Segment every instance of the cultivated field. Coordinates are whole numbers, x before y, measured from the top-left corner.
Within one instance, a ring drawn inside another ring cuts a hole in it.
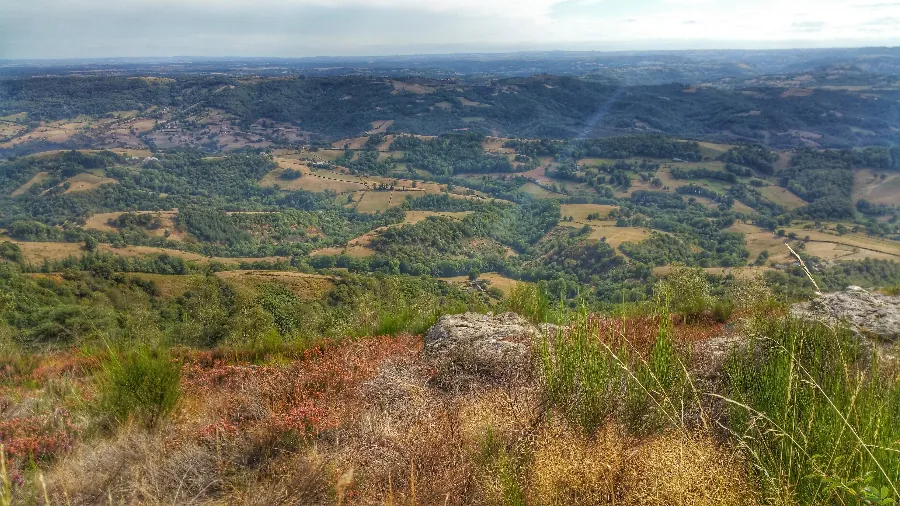
[[[900,243],[884,239],[880,239],[860,234],[847,234],[843,236],[816,230],[808,230],[797,227],[784,229],[788,233],[794,232],[800,240],[808,236],[811,240],[805,243],[805,252],[825,260],[860,260],[866,258],[900,260]],[[773,232],[767,231],[753,225],[742,223],[737,223],[728,230],[745,234],[746,247],[750,253],[749,261],[754,261],[762,251],[769,251],[769,264],[790,263],[796,261],[784,243],[792,243],[796,250],[796,242],[786,237],[779,237]]]

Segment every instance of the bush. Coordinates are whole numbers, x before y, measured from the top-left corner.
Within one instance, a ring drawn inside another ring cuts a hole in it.
[[[654,288],[654,295],[659,305],[667,305],[673,311],[686,317],[694,317],[703,313],[711,305],[710,287],[706,272],[700,268],[679,267],[672,270],[667,277]]]
[[[286,169],[279,175],[280,179],[285,180],[294,180],[298,179],[302,176],[302,172],[294,169]]]
[[[126,352],[111,351],[109,356],[104,362],[99,383],[100,397],[100,408],[114,423],[122,423],[130,419],[137,421],[151,428],[156,426],[172,411],[180,396],[181,365],[172,361],[164,350],[143,345]]]

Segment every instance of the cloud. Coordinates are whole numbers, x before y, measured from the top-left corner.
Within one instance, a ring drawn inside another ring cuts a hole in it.
[[[404,53],[498,51],[544,49],[587,49],[759,47],[781,47],[795,45],[831,46],[856,40],[861,45],[900,43],[900,31],[891,29],[890,19],[900,17],[888,8],[876,11],[857,8],[879,0],[628,0],[297,0],[0,0],[0,58],[203,55],[207,56],[289,56],[393,54]],[[817,20],[807,20],[810,12],[817,13]]]
[[[880,3],[875,3],[855,5],[856,8],[871,9],[881,9],[896,8],[900,7],[900,2],[884,2]]]
[[[821,32],[826,24],[820,21],[801,21],[799,22],[795,22],[791,24],[791,31],[796,32],[806,33]]]
[[[863,23],[863,26],[868,27],[891,27],[895,26],[900,25],[900,18],[892,17],[886,17],[872,20]]]

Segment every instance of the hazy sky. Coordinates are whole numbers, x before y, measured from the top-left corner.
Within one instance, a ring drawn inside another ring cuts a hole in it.
[[[900,1],[882,0],[0,0],[0,58],[44,58],[201,55],[266,56],[367,55],[551,49],[595,49],[599,50],[717,48],[824,47],[872,45],[900,45]]]

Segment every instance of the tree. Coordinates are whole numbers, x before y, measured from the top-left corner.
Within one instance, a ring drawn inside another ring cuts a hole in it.
[[[94,237],[89,235],[85,237],[84,244],[84,249],[89,252],[95,252],[100,242]]]

